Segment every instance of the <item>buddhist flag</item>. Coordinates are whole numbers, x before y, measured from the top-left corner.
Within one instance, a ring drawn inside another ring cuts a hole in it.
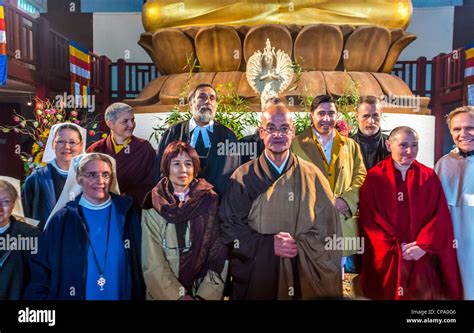
[[[474,76],[474,41],[465,46],[466,59],[465,72],[465,76],[466,78],[472,76]]]
[[[5,20],[4,9],[3,5],[3,1],[0,0],[0,85],[6,85],[7,77],[7,52],[6,41]]]
[[[69,46],[70,58],[71,86],[71,93],[77,96],[81,96],[84,98],[83,102],[87,101],[87,97],[90,93],[90,80],[91,76],[90,65],[90,59],[89,50],[82,47],[75,42],[71,41]],[[85,104],[82,104],[83,107]],[[76,98],[76,102],[78,101]]]

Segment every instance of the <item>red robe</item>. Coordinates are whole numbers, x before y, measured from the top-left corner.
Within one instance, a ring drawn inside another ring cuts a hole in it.
[[[132,136],[132,139],[128,146],[121,150],[116,155],[110,135],[106,138],[98,141],[91,145],[87,150],[88,153],[93,152],[103,153],[113,157],[116,161],[116,165],[118,182],[121,194],[131,197],[135,207],[139,213],[146,194],[156,185],[155,172],[156,168],[155,165],[156,155],[155,151],[149,142],[143,139]]]
[[[457,262],[452,223],[446,200],[438,177],[433,170],[415,161],[407,171],[406,182],[402,182],[401,173],[393,167],[393,159],[389,156],[370,170],[360,191],[360,217],[359,222],[362,236],[365,237],[365,249],[362,262],[361,285],[366,297],[373,299],[463,299],[462,284]],[[414,242],[427,253],[418,260],[404,260],[402,256],[401,244]],[[399,200],[402,196],[404,201]]]

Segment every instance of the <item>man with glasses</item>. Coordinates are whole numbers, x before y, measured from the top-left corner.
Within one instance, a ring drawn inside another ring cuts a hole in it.
[[[341,271],[340,267],[341,251],[335,249],[325,250],[326,238],[341,235],[341,228],[329,183],[318,168],[291,153],[290,148],[295,132],[290,112],[285,105],[272,105],[263,112],[259,134],[265,145],[265,150],[259,157],[239,167],[232,176],[220,208],[221,226],[223,240],[231,249],[232,299],[259,300],[277,300],[310,299],[325,297],[338,297],[342,295]]]
[[[313,163],[319,168],[328,180],[336,198],[336,206],[341,220],[343,236],[353,240],[358,236],[357,212],[359,197],[359,190],[365,179],[366,171],[361,154],[359,145],[353,140],[342,136],[335,128],[338,112],[335,101],[331,96],[321,95],[314,98],[311,107],[312,126],[303,131],[293,142],[292,147],[293,152],[304,159]],[[344,248],[344,256],[352,255],[363,250],[354,248]],[[345,258],[342,263],[344,268]],[[344,240],[344,244],[348,243]]]
[[[160,141],[156,159],[156,166],[158,179],[162,178],[162,170],[160,170],[161,161],[164,151],[168,144],[174,141],[183,141],[189,143],[198,153],[200,159],[201,167],[198,177],[205,179],[214,186],[216,191],[221,198],[224,193],[225,188],[229,178],[232,173],[240,164],[240,155],[232,154],[226,152],[222,153],[218,153],[218,147],[219,143],[228,144],[224,146],[230,146],[237,145],[238,141],[234,133],[230,129],[214,120],[216,114],[218,103],[218,96],[213,86],[209,84],[199,84],[191,93],[188,98],[189,105],[192,113],[192,118],[174,125],[165,131]]]

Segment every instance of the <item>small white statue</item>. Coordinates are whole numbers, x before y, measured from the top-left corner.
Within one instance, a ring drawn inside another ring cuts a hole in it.
[[[261,99],[262,111],[266,101],[270,98],[276,97],[288,87],[292,80],[294,72],[290,56],[281,50],[275,51],[274,47],[272,47],[269,38],[266,41],[266,46],[263,53],[259,50],[254,53],[249,59],[247,63],[247,69],[246,74],[248,82],[255,92],[260,94]]]

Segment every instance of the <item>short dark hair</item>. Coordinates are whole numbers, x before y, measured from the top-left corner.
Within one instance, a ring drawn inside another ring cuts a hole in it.
[[[361,104],[365,103],[371,105],[378,105],[380,101],[377,97],[371,95],[367,95],[365,96],[361,96],[358,101],[357,106],[357,110]]]
[[[216,95],[216,101],[218,101],[218,95],[216,90],[212,84],[206,83],[202,83],[198,85],[197,85],[193,91],[188,95],[188,104],[194,97],[197,91],[203,88],[208,87],[212,88],[214,91]]]
[[[171,160],[176,157],[181,153],[186,153],[191,159],[193,164],[194,170],[194,177],[196,178],[199,172],[200,166],[200,161],[199,156],[194,148],[189,144],[185,142],[181,141],[174,141],[170,143],[165,149],[162,157],[161,164],[160,168],[163,175],[168,178],[171,164]]]
[[[317,109],[318,106],[323,103],[333,103],[336,105],[336,109],[337,109],[337,105],[335,99],[330,95],[318,95],[313,99],[310,110],[311,112]]]

